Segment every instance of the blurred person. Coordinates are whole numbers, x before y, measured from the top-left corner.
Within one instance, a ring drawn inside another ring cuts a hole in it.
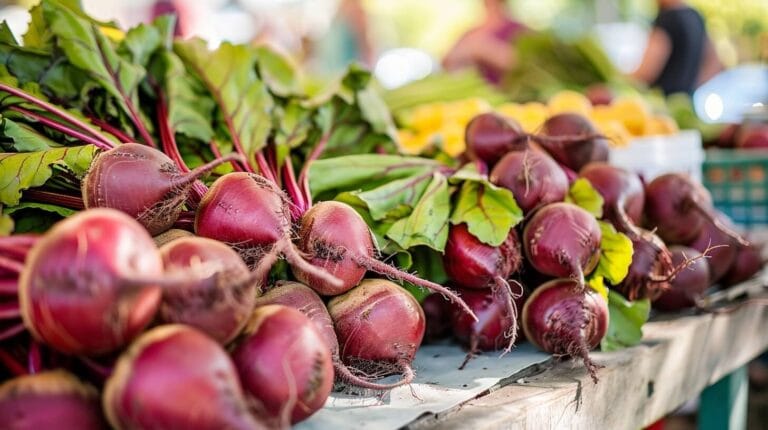
[[[683,93],[692,94],[696,88],[722,70],[723,66],[707,33],[702,16],[694,9],[688,6],[684,0],[657,0],[659,10],[653,25],[641,63],[630,76],[653,87],[658,87],[667,95],[674,93]]]
[[[479,25],[471,29],[461,36],[444,58],[442,63],[445,70],[455,70],[475,65],[488,81],[495,84],[500,84],[505,73],[514,67],[515,59],[515,53],[512,43],[516,37],[527,30],[526,26],[511,17],[504,0],[484,0],[485,18]]]
[[[320,37],[309,48],[314,66],[324,72],[335,72],[347,66],[353,62],[358,62],[370,69],[375,65],[375,51],[371,40],[367,15],[361,0],[340,0],[336,13],[326,32]]]

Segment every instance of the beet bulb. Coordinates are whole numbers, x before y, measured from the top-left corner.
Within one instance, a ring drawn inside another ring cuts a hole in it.
[[[501,187],[509,189],[513,194],[518,205],[525,214],[531,213],[537,208],[546,204],[563,201],[568,192],[569,184],[568,178],[562,168],[547,154],[537,149],[529,149],[521,151],[511,152],[504,156],[492,170],[490,176],[491,182]]]
[[[489,166],[495,165],[499,159],[509,152],[527,147],[526,136],[519,124],[514,120],[495,113],[490,112],[477,115],[468,123],[465,131],[466,153],[470,160],[479,160],[484,162]]]
[[[358,368],[367,374],[379,374],[383,376],[400,372],[404,376],[392,387],[411,383],[414,377],[414,373],[411,364],[423,339],[425,328],[425,318],[422,308],[412,295],[394,283],[380,279],[366,279],[356,287],[344,294],[333,298],[328,304],[328,310],[334,323],[341,347],[340,354],[345,363]]]
[[[598,193],[602,196],[604,201],[603,212],[603,219],[609,221],[621,232],[628,234],[627,221],[634,227],[641,223],[643,213],[645,196],[642,182],[637,174],[628,171],[622,168],[601,162],[588,163],[579,173],[579,176],[588,180]]]
[[[73,375],[63,370],[56,370],[17,377],[0,385],[0,422],[3,428],[9,430],[33,430],[48,429],[71,430],[98,430],[107,428],[100,409],[98,392],[94,387],[84,384]]]
[[[707,220],[711,222],[719,229],[741,243],[747,243],[741,236],[726,226],[717,218],[710,193],[700,184],[694,181],[687,174],[671,173],[656,177],[645,189],[646,196],[645,207],[648,226],[656,229],[659,236],[668,244],[681,244],[690,243],[699,235]]]
[[[185,325],[167,325],[157,327],[143,334],[120,357],[113,373],[107,381],[103,393],[103,407],[110,424],[117,429],[141,429],[146,430],[177,429],[263,429],[268,428],[251,415],[233,363],[225,350],[215,341],[193,328]]]
[[[58,223],[31,249],[19,281],[19,299],[24,322],[35,338],[64,353],[89,355],[110,353],[124,347],[151,322],[160,304],[163,275],[162,261],[152,238],[138,222],[124,213],[111,209],[91,209],[76,214]]]
[[[331,391],[334,377],[331,354],[322,336],[311,321],[298,310],[282,305],[267,305],[256,308],[231,354],[246,393],[257,414],[267,422],[294,424],[307,418],[323,406]]]
[[[526,257],[536,270],[546,275],[561,278],[573,278],[583,289],[585,285],[584,277],[593,271],[597,265],[600,257],[600,246],[602,234],[599,224],[592,214],[577,206],[569,203],[553,203],[542,208],[535,213],[525,227],[523,235],[523,243]]]
[[[322,337],[331,354],[336,379],[347,384],[374,390],[386,390],[393,387],[388,384],[379,384],[355,374],[342,362],[339,351],[339,344],[332,320],[324,302],[316,292],[304,284],[297,282],[282,281],[256,299],[256,307],[275,304],[287,306],[298,310],[308,317]]]
[[[126,143],[97,155],[82,182],[82,196],[86,208],[113,208],[124,212],[139,221],[153,236],[170,229],[179,217],[184,204],[195,181],[219,165],[240,158],[232,154],[203,165],[187,173],[182,172],[167,155],[146,145],[134,143]]]
[[[185,237],[168,243],[159,250],[167,273],[183,273],[189,271],[201,274],[200,278],[165,288],[163,292],[163,299],[160,309],[160,316],[163,322],[188,324],[200,330],[224,345],[234,338],[244,326],[252,313],[260,282],[253,277],[264,278],[267,273],[252,275],[240,256],[228,246],[218,241],[201,237]]]
[[[549,117],[542,126],[541,136],[537,136],[536,141],[559,163],[576,172],[580,171],[583,167],[591,162],[599,161],[608,162],[609,147],[607,139],[599,134],[589,120],[581,115],[573,113],[562,113]]]
[[[692,248],[680,246],[672,246],[670,249],[672,264],[676,265],[685,264],[688,260],[692,260],[686,268],[680,271],[670,283],[670,288],[662,293],[653,303],[654,308],[666,311],[674,311],[695,306],[697,298],[701,296],[710,284],[710,268],[700,252]]]
[[[569,279],[555,279],[536,288],[524,304],[522,316],[522,325],[527,339],[541,350],[559,356],[568,356],[582,359],[594,382],[597,382],[596,372],[598,367],[589,357],[589,351],[598,346],[607,332],[608,324],[608,302],[592,289],[586,289]]]

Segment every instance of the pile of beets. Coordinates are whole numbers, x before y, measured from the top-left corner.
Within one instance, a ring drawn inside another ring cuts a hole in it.
[[[496,248],[478,241],[463,223],[451,227],[443,262],[452,283],[444,287],[400,270],[380,260],[371,231],[356,210],[341,202],[297,203],[272,180],[243,170],[219,176],[200,198],[190,203],[193,188],[201,190],[199,179],[220,163],[238,161],[228,156],[194,170],[180,169],[163,153],[145,145],[126,143],[100,153],[81,184],[86,209],[59,223],[43,235],[0,237],[0,377],[7,380],[0,388],[0,421],[10,428],[189,428],[283,428],[307,418],[324,405],[335,383],[367,390],[385,390],[409,383],[415,378],[411,363],[424,338],[433,340],[451,333],[468,348],[467,360],[482,350],[510,350],[521,336],[554,355],[581,358],[595,380],[598,368],[587,355],[605,335],[608,324],[607,301],[586,285],[585,278],[597,267],[601,253],[601,229],[597,219],[586,210],[564,201],[572,181],[585,177],[604,198],[603,219],[630,238],[635,249],[628,277],[619,285],[610,286],[630,299],[649,298],[662,310],[694,306],[696,297],[712,284],[729,285],[750,277],[761,267],[760,250],[743,240],[714,208],[706,190],[681,174],[664,175],[645,185],[638,176],[606,164],[608,144],[584,118],[566,113],[549,119],[539,135],[525,135],[516,123],[491,113],[476,117],[467,128],[468,159],[486,166],[491,182],[511,190],[526,219]],[[434,291],[422,304],[390,279],[399,279]],[[292,280],[272,282],[269,274],[282,258],[289,266]],[[188,230],[174,230],[185,210],[194,209]],[[401,375],[382,382],[381,376]]]
[[[578,178],[587,179],[604,200],[602,219],[627,236],[633,244],[632,262],[622,283],[609,286],[630,300],[650,299],[658,310],[673,311],[696,306],[696,300],[711,285],[726,287],[748,279],[762,268],[761,249],[736,233],[726,216],[714,208],[708,191],[684,174],[665,174],[645,183],[639,175],[608,164],[608,143],[583,116],[563,113],[549,118],[536,135],[526,134],[514,121],[491,112],[474,117],[466,129],[467,158],[485,168],[494,184],[510,190],[526,218],[498,248],[480,242],[462,223],[451,227],[444,257],[445,269],[454,286],[478,318],[476,322],[437,295],[428,296],[423,305],[427,316],[427,341],[452,336],[470,350],[467,359],[480,351],[509,350],[519,335],[555,356],[580,357],[595,380],[597,367],[590,359],[587,352],[597,346],[606,333],[608,322],[607,301],[585,285],[584,278],[594,270],[600,257],[601,230],[594,215],[565,201],[571,183]],[[510,306],[510,294],[515,302]]]

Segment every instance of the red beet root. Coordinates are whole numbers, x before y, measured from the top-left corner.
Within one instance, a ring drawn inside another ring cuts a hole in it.
[[[103,397],[103,406],[110,424],[117,429],[131,429],[140,428],[145,430],[178,428],[191,429],[262,429],[267,427],[250,415],[235,367],[224,349],[213,340],[193,328],[182,325],[168,325],[155,328],[145,333],[120,357],[114,372],[106,382]]]
[[[107,427],[100,410],[98,393],[95,388],[82,383],[74,376],[61,370],[17,377],[0,385],[0,422],[5,430],[32,430],[49,429],[72,430],[92,430],[103,429]]]
[[[558,162],[576,172],[591,162],[608,160],[609,147],[606,139],[600,135],[588,119],[578,114],[572,113],[563,113],[549,117],[542,126],[541,135],[536,140]]]
[[[518,205],[526,214],[543,205],[564,200],[568,191],[569,181],[563,169],[547,154],[537,149],[531,149],[509,153],[503,157],[491,172],[490,179],[494,184],[509,189],[513,194]]]
[[[536,270],[546,275],[562,278],[571,277],[583,288],[585,284],[584,276],[589,274],[597,265],[600,255],[600,245],[602,234],[599,225],[593,216],[582,208],[569,203],[553,203],[542,208],[536,212],[524,229],[523,238],[524,249],[527,258]]]
[[[764,264],[761,247],[755,244],[745,245],[737,244],[737,253],[733,263],[721,280],[722,285],[729,286],[743,282],[749,279],[759,272],[763,268]]]
[[[296,282],[280,282],[274,287],[256,299],[256,307],[274,304],[287,306],[299,310],[312,321],[324,340],[331,353],[336,378],[344,383],[374,390],[385,390],[393,387],[387,384],[378,384],[354,374],[342,361],[340,356],[338,339],[334,329],[333,322],[324,303],[318,294],[306,285]]]
[[[604,199],[603,219],[608,220],[621,231],[627,233],[621,226],[626,224],[627,219],[634,225],[639,225],[642,219],[645,198],[643,185],[638,175],[621,168],[600,162],[595,162],[587,165],[579,172],[580,177],[587,179]]]
[[[200,274],[200,279],[165,288],[163,292],[163,300],[160,310],[160,316],[164,322],[188,324],[207,334],[222,344],[226,344],[240,332],[251,314],[259,287],[259,282],[255,280],[238,254],[224,243],[201,237],[188,237],[175,240],[163,246],[160,250],[166,272],[171,273],[180,273],[191,272]]]
[[[423,339],[425,328],[425,317],[422,309],[413,296],[392,282],[379,279],[366,279],[358,286],[343,295],[333,298],[327,306],[340,341],[342,359],[349,365],[358,366],[367,373],[376,373],[380,370],[383,375],[402,372],[403,378],[392,386],[408,384],[413,380],[414,375],[411,363]]]
[[[686,264],[687,268],[680,271],[671,282],[668,290],[664,291],[662,295],[652,303],[655,308],[667,311],[674,311],[695,306],[696,299],[701,296],[710,284],[711,277],[709,267],[707,263],[700,252],[693,248],[678,246],[674,246],[670,248],[672,263],[675,265]],[[689,264],[686,262],[692,260]]]
[[[137,220],[154,236],[170,228],[178,218],[195,180],[220,164],[239,158],[235,155],[227,156],[199,167],[187,173],[180,171],[170,158],[161,152],[148,146],[134,143],[127,143],[101,153],[96,157],[82,183],[82,195],[86,208],[114,208],[126,213]]]
[[[663,175],[656,178],[645,188],[646,196],[645,209],[649,227],[657,229],[658,234],[667,244],[682,244],[689,243],[699,235],[707,219],[719,229],[739,242],[747,242],[717,219],[710,193],[700,184],[695,182],[683,174],[674,173]]]
[[[507,152],[523,149],[527,146],[526,137],[520,126],[513,120],[495,113],[484,113],[474,117],[468,124],[465,131],[466,152],[469,159],[483,161],[489,166],[494,166]]]
[[[280,305],[269,305],[256,308],[233,352],[232,357],[246,392],[255,406],[256,413],[269,422],[294,424],[307,418],[323,406],[330,393],[333,383],[333,368],[331,354],[321,334],[307,317],[296,309]]]
[[[713,223],[706,221],[699,234],[688,246],[700,252],[704,252],[707,249],[713,246],[719,246],[718,248],[710,250],[706,262],[709,267],[710,280],[709,284],[714,284],[723,277],[736,259],[737,249],[738,243],[731,237],[718,228]],[[722,217],[721,222],[732,228],[729,220]],[[723,216],[719,213],[719,217]]]
[[[161,299],[162,261],[151,237],[138,222],[121,212],[110,209],[95,209],[81,212],[55,225],[31,250],[19,282],[19,299],[25,324],[35,337],[62,352],[73,354],[100,354],[112,352],[126,345],[150,323],[158,308]]]
[[[598,345],[607,332],[608,322],[608,303],[594,291],[590,289],[584,289],[572,280],[566,279],[556,279],[542,285],[535,289],[523,306],[522,325],[527,339],[540,349],[551,354],[581,358],[595,383],[597,380],[596,372],[598,367],[590,358],[588,352]]]

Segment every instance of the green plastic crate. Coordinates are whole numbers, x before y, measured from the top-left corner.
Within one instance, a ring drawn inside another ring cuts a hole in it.
[[[749,227],[764,225],[768,225],[768,150],[707,150],[705,160],[702,166],[703,185],[711,192],[715,206],[733,219],[737,224]]]

